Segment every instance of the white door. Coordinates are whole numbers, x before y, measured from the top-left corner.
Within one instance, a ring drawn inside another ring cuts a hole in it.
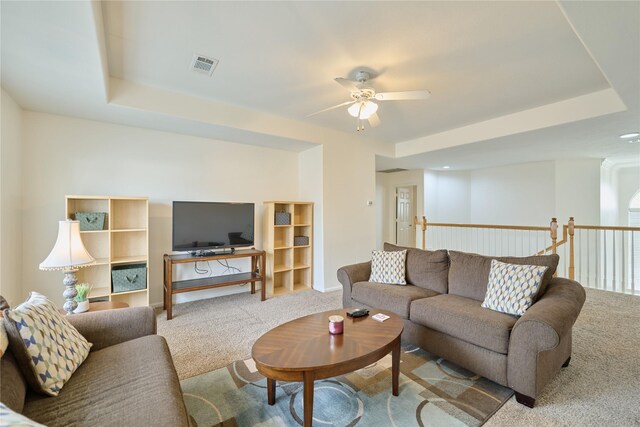
[[[415,235],[413,223],[415,212],[414,214],[413,187],[396,187],[396,244],[402,246],[415,247]]]

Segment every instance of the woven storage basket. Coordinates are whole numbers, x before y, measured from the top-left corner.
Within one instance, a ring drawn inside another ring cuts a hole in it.
[[[113,267],[112,272],[112,292],[114,293],[132,291],[145,289],[147,284],[147,265],[143,263],[144,264],[133,264]]]
[[[291,214],[287,212],[283,211],[281,212],[275,212],[275,225],[290,225],[291,223]]]
[[[309,237],[307,236],[294,236],[294,246],[305,246],[309,245]]]
[[[75,219],[80,222],[80,230],[84,231],[103,230],[106,214],[105,212],[75,212]]]

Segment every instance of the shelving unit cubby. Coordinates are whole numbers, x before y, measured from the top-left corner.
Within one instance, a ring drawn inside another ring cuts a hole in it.
[[[103,230],[81,231],[82,241],[89,252],[96,260],[96,265],[80,269],[77,274],[78,282],[86,282],[93,286],[89,296],[90,301],[110,301],[125,302],[131,307],[149,305],[149,276],[148,272],[149,252],[148,209],[148,197],[125,197],[103,196],[69,195],[66,198],[66,218],[75,219],[75,212],[106,212],[105,222]],[[147,264],[147,283],[144,289],[127,292],[114,293],[112,288],[111,273],[113,267],[129,264],[143,264]]]
[[[275,296],[301,290],[312,289],[313,283],[313,202],[276,201],[264,202],[265,207],[263,233],[264,248],[267,254],[266,291],[267,297]],[[290,215],[291,220],[289,225],[275,225],[276,212],[286,212]],[[301,246],[294,246],[294,236],[307,236],[310,244]]]

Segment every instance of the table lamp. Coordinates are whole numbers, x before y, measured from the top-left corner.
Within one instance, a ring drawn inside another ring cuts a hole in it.
[[[63,307],[67,314],[71,314],[76,309],[77,305],[75,298],[77,294],[75,287],[77,280],[75,272],[81,267],[86,267],[96,263],[95,259],[90,255],[84,246],[81,238],[79,221],[71,220],[59,221],[59,227],[57,239],[53,249],[49,255],[39,266],[40,270],[60,270],[64,271],[65,275],[63,282],[66,288],[63,294],[66,300]]]

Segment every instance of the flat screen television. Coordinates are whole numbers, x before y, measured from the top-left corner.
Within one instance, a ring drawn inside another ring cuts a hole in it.
[[[202,252],[214,249],[254,246],[254,203],[199,202],[183,201],[173,201],[172,250],[177,251]]]

